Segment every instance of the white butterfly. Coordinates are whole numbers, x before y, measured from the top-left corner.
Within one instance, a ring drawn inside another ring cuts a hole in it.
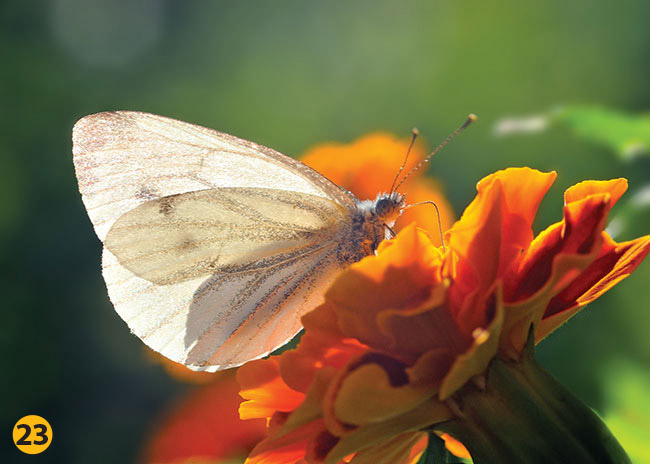
[[[78,121],[73,130],[74,164],[83,200],[98,237],[104,242],[103,273],[113,306],[135,334],[154,350],[195,370],[213,371],[232,367],[263,356],[287,342],[301,329],[300,316],[318,305],[337,272],[365,256],[372,254],[404,207],[404,197],[392,191],[364,203],[302,163],[263,146],[202,127],[146,113],[118,111],[90,115]]]

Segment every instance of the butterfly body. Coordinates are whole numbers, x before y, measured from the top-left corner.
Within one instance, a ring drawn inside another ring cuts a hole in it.
[[[146,113],[130,112],[108,112],[83,117],[73,128],[74,163],[82,198],[99,239],[104,243],[102,270],[113,306],[135,334],[156,351],[195,370],[215,370],[232,367],[263,356],[292,338],[301,329],[300,316],[318,305],[330,283],[343,268],[373,253],[404,206],[404,196],[394,193],[379,195],[375,201],[361,201],[302,163],[262,146],[205,128]]]

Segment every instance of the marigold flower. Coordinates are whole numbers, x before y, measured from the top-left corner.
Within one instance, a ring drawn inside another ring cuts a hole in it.
[[[403,162],[409,146],[409,140],[397,138],[385,133],[375,133],[360,138],[349,144],[327,143],[319,145],[309,150],[301,157],[301,161],[313,168],[338,185],[348,190],[361,200],[374,199],[378,192],[389,190],[399,168]],[[398,190],[406,193],[408,205],[424,201],[434,201],[439,208],[443,230],[447,229],[455,219],[453,211],[444,194],[441,185],[433,179],[424,175],[424,169],[413,172]],[[406,209],[396,224],[395,230],[414,222],[429,232],[435,244],[440,245],[438,220],[433,208],[425,206]],[[413,147],[403,173],[407,172],[425,157],[426,151],[422,143],[416,142]]]
[[[245,401],[240,408],[241,418],[266,417],[269,422],[269,437],[258,443],[246,463],[347,463],[408,463],[414,446],[433,425],[454,418],[453,402],[446,401],[470,380],[484,373],[493,359],[517,359],[524,349],[531,326],[538,342],[585,306],[630,274],[650,250],[650,236],[618,244],[604,231],[608,213],[628,186],[624,179],[582,182],[566,190],[563,219],[534,237],[532,223],[540,202],[557,175],[526,168],[513,168],[491,174],[477,184],[478,195],[446,234],[447,251],[435,245],[428,233],[410,224],[393,239],[382,243],[376,253],[343,271],[328,291],[323,304],[303,317],[305,333],[296,349],[242,366],[237,374]]]

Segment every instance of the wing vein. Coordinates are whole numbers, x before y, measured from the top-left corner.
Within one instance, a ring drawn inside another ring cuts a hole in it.
[[[326,252],[325,255],[310,267],[308,272],[303,273],[303,276],[294,282],[296,275],[293,275],[288,281],[281,281],[276,285],[270,289],[258,303],[255,310],[249,313],[247,317],[230,333],[226,339],[230,339],[234,334],[250,321],[257,311],[263,306],[285,286],[289,286],[289,292],[284,294],[283,303],[287,301],[312,275],[314,269],[318,267],[329,256]],[[207,333],[213,329],[219,320],[215,319],[196,337],[196,341],[192,347],[199,343],[200,339]],[[272,319],[280,305],[276,305],[272,310],[272,312],[267,321]],[[231,307],[230,312],[237,308]],[[259,283],[259,278],[255,283]],[[248,286],[244,289],[249,290]],[[290,285],[293,281],[293,286]],[[232,354],[236,355],[237,353]]]

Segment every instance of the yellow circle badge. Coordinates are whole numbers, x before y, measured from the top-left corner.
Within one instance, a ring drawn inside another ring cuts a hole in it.
[[[52,429],[49,423],[42,417],[35,415],[28,415],[20,419],[13,428],[13,440],[18,449],[23,452],[29,454],[37,454],[46,450],[50,445],[52,441]]]

